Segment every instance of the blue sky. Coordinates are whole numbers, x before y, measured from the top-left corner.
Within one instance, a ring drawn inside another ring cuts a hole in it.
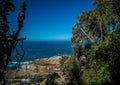
[[[90,10],[95,8],[96,7],[92,5],[93,0],[26,0],[27,6],[26,14],[26,18],[25,23],[20,36],[25,37],[28,39],[26,40],[37,41],[54,40],[70,40],[72,34],[71,30],[73,25],[77,20],[77,18],[82,12]],[[19,7],[19,1],[17,1],[15,0],[15,4]],[[15,27],[13,24],[13,28]]]

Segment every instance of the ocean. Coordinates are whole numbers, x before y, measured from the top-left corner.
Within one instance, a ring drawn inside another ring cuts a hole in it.
[[[73,54],[72,53],[72,45],[70,41],[36,41],[38,42],[34,41],[25,41],[24,44],[25,55],[22,60],[21,63],[21,65],[23,65],[29,62],[30,61],[37,60],[35,59],[48,58],[54,56],[69,55]],[[12,68],[11,69],[17,68],[15,67],[16,63],[16,60],[13,58],[8,67],[8,69]]]
[[[22,61],[31,61],[37,59],[44,58],[48,58],[54,56],[67,55],[71,55],[72,53],[72,47],[70,46],[72,46],[70,41],[40,41],[42,42],[38,41],[40,42],[36,42],[32,41],[34,42],[24,42],[24,45],[25,55]]]

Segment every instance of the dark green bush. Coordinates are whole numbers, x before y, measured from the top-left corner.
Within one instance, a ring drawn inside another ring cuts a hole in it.
[[[63,75],[66,75],[66,80],[70,80],[69,81],[68,85],[81,85],[82,81],[81,78],[81,74],[82,74],[80,70],[80,62],[74,57],[70,57],[66,63],[64,63],[64,66],[63,64],[62,69]]]
[[[66,61],[69,57],[70,56],[63,55],[60,60],[60,65],[63,66]]]

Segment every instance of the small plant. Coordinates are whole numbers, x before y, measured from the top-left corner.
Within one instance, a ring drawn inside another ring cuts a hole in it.
[[[63,64],[61,71],[62,69],[63,75],[67,76],[66,77],[66,81],[67,79],[69,81],[68,85],[81,85],[82,81],[81,80],[81,74],[82,72],[80,70],[80,62],[74,57],[70,57],[64,64],[64,66]]]
[[[63,55],[61,59],[60,60],[60,64],[62,68],[63,65],[69,57],[70,56]]]

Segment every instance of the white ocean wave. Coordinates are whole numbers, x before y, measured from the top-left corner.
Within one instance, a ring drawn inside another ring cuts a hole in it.
[[[15,69],[23,67],[23,66],[28,64],[32,61],[27,61],[25,62],[10,62],[7,67],[7,70],[10,71],[15,70]]]

